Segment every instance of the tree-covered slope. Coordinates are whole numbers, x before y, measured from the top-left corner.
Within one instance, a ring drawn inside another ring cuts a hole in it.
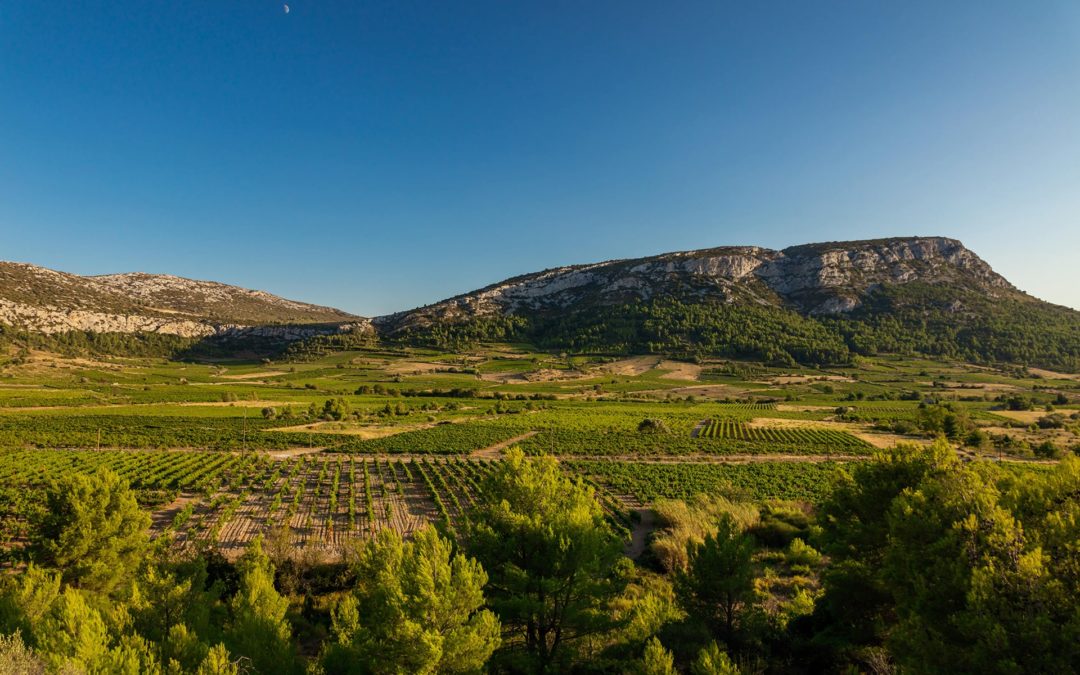
[[[383,337],[451,349],[484,340],[525,340],[544,347],[582,352],[655,353],[752,358],[777,363],[837,364],[849,362],[853,355],[885,352],[934,354],[983,362],[1016,362],[1075,371],[1080,369],[1080,312],[1044,302],[1019,291],[958,241],[937,237],[812,244],[776,251],[755,247],[727,247],[555,269],[518,277],[426,307],[374,320]]]

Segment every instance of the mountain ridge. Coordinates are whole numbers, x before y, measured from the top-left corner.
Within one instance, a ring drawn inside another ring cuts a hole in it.
[[[940,237],[897,237],[885,239],[829,242],[793,246],[777,250],[754,246],[726,246],[558,267],[517,276],[414,309],[373,318],[376,325],[391,332],[414,326],[428,319],[458,319],[465,315],[479,316],[500,310],[512,312],[516,308],[531,299],[562,294],[565,290],[585,286],[594,280],[581,277],[603,270],[615,273],[607,277],[608,290],[625,290],[646,298],[656,292],[642,277],[679,274],[716,283],[714,290],[729,301],[743,298],[769,304],[779,300],[815,315],[850,311],[859,304],[853,296],[865,292],[870,283],[859,284],[853,277],[868,272],[868,257],[876,256],[881,262],[900,266],[883,282],[904,283],[917,275],[920,264],[935,261],[970,271],[988,288],[1010,293],[1019,291],[955,238]],[[844,286],[844,292],[815,302],[814,292]],[[747,279],[753,273],[776,298]],[[741,288],[734,288],[735,283],[750,281]],[[939,264],[937,278],[944,278]],[[844,261],[837,253],[848,255]],[[658,283],[670,281],[667,276]]]
[[[189,338],[244,334],[291,339],[340,330],[332,326],[366,323],[366,319],[332,308],[289,300],[269,293],[211,281],[194,280],[183,277],[139,272],[82,276],[21,262],[0,261],[0,323],[33,332],[53,334],[75,331],[99,333],[154,333]]]
[[[518,341],[569,352],[662,353],[692,357],[748,358],[782,365],[850,363],[853,357],[883,352],[916,353],[985,362],[1015,362],[1080,371],[1080,311],[1044,302],[1019,290],[961,242],[947,237],[918,236],[798,245],[779,250],[753,246],[719,247],[560,267],[515,277],[420,308],[374,318],[373,324],[384,338],[452,350],[481,341]]]
[[[22,263],[0,263],[0,324],[36,333],[131,334],[233,340],[264,337],[277,346],[300,342],[289,354],[343,348],[376,338],[392,343],[458,350],[480,342],[518,341],[565,352],[662,353],[679,356],[748,358],[778,364],[845,364],[857,356],[885,352],[936,355],[982,362],[1014,362],[1080,371],[1080,311],[1044,302],[1019,290],[956,238],[915,236],[796,245],[778,250],[755,246],[726,246],[557,267],[516,276],[421,307],[368,319],[335,309],[289,300],[260,291],[174,276],[137,273],[79,276]]]

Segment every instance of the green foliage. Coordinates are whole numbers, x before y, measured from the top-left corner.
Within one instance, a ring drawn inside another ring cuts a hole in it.
[[[74,415],[52,416],[16,414],[0,416],[0,444],[6,447],[75,448],[192,448],[234,450],[249,448],[287,448],[293,446],[305,446],[313,442],[332,444],[341,442],[340,437],[330,435],[263,431],[281,425],[279,421],[253,417],[206,417],[195,419],[170,416],[130,415]]]
[[[567,477],[552,457],[527,458],[514,448],[485,480],[466,540],[468,547],[489,573],[489,603],[501,619],[510,647],[522,650],[525,661],[540,671],[566,661],[568,645],[586,636],[608,629],[611,623],[604,604],[618,593],[623,580],[617,573],[621,545],[608,524],[591,489]]]
[[[701,543],[688,543],[687,570],[675,573],[675,589],[681,603],[690,616],[703,622],[714,634],[718,634],[729,644],[736,638],[737,632],[743,625],[742,619],[752,602],[754,589],[752,557],[754,550],[751,538],[742,532],[734,520],[726,514],[719,519],[716,534],[708,534]]]
[[[171,564],[165,559],[150,558],[144,566],[137,581],[137,591],[129,609],[133,620],[139,627],[140,635],[156,645],[158,660],[162,663],[173,661],[188,669],[194,669],[207,655],[207,648],[198,637],[216,634],[212,612],[218,601],[218,588],[209,584],[206,562],[201,558],[182,564]]]
[[[637,432],[642,433],[669,434],[670,430],[662,419],[652,418],[644,418],[638,425]]]
[[[570,461],[565,464],[577,472],[592,477],[608,486],[614,493],[634,495],[643,502],[650,503],[662,498],[690,500],[699,494],[721,494],[742,493],[755,500],[774,499],[800,499],[813,502],[821,501],[828,495],[840,464],[829,462],[758,462],[743,464],[692,463],[651,464],[618,461]]]
[[[35,643],[35,637],[41,623],[61,594],[61,579],[59,573],[41,568],[32,563],[18,576],[4,578],[0,597],[0,633],[7,634],[18,632],[25,636],[32,647]]]
[[[10,635],[0,635],[0,674],[7,675],[46,675],[46,665],[24,642],[20,633],[14,633]]]
[[[869,446],[866,442],[848,433],[839,430],[808,427],[785,427],[751,426],[740,420],[721,419],[704,421],[699,433],[699,437],[709,439],[715,438],[764,443],[775,452],[780,452],[790,446],[803,448],[804,452],[795,454],[862,453],[868,452]]]
[[[454,351],[468,348],[484,342],[517,342],[527,335],[529,322],[525,318],[514,316],[475,317],[466,321],[456,322],[436,322],[421,328],[410,328],[394,336],[393,341]]]
[[[733,519],[741,530],[756,524],[759,518],[758,508],[751,503],[732,501],[722,496],[703,493],[696,496],[689,501],[665,499],[657,500],[653,505],[658,528],[653,534],[650,550],[662,568],[668,572],[685,571],[689,560],[688,552],[692,545],[701,544],[707,535],[716,535],[718,522],[725,517]]]
[[[716,642],[712,641],[703,649],[699,653],[697,657],[690,667],[690,675],[740,675],[740,670],[731,660],[726,652],[722,650]]]
[[[825,324],[842,334],[855,352],[870,355],[879,353],[920,354],[986,363],[1021,363],[1074,372],[1080,370],[1080,312],[1021,296],[1005,295],[993,298],[980,289],[912,282],[898,285],[883,285],[870,293],[861,306],[842,318],[824,320]]]
[[[274,567],[262,549],[261,539],[256,538],[238,563],[240,574],[240,588],[231,602],[232,620],[226,632],[226,642],[231,652],[248,658],[257,673],[284,673],[294,671],[296,666],[294,647],[291,641],[291,628],[285,617],[288,610],[288,600],[280,595],[274,586]]]
[[[107,672],[110,658],[107,627],[99,612],[91,607],[80,592],[69,587],[61,593],[43,618],[35,633],[37,649],[49,659],[52,667],[58,669],[65,665],[92,672]]]
[[[1068,672],[1080,665],[1077,555],[1080,473],[1076,460],[1066,461],[1053,471],[1024,473],[1022,480],[986,465],[963,465],[943,443],[928,449],[904,448],[883,455],[880,461],[858,467],[825,506],[825,539],[834,562],[824,578],[826,592],[815,610],[815,622],[822,626],[819,643],[832,645],[842,654],[884,643],[900,665],[915,672]]]
[[[62,477],[46,489],[44,511],[36,525],[30,551],[34,561],[41,565],[58,569],[65,583],[78,587],[108,593],[131,577],[140,561],[148,543],[146,531],[151,520],[141,511],[126,481],[108,469],[102,469],[93,475],[72,474]]]
[[[223,644],[219,644],[210,649],[206,657],[200,664],[194,675],[241,675],[241,671],[237,662],[232,659],[228,651]]]
[[[338,604],[333,617],[334,646],[324,655],[323,664],[327,673],[463,673],[480,671],[499,643],[499,622],[493,613],[483,609],[483,589],[488,577],[477,562],[460,554],[453,555],[451,542],[429,527],[418,532],[412,542],[405,543],[391,530],[384,530],[360,547],[351,567],[357,582],[357,587]]]
[[[46,334],[21,330],[0,324],[0,349],[14,347],[42,350],[72,356],[91,354],[102,354],[138,357],[171,357],[183,354],[199,343],[199,339],[151,332],[133,333],[103,333],[84,331],[74,331],[52,334]]]
[[[674,659],[671,653],[666,650],[657,638],[653,637],[647,641],[643,656],[637,672],[641,675],[676,675],[677,672],[674,667]]]
[[[789,565],[796,566],[812,567],[820,564],[821,560],[821,554],[815,549],[799,538],[794,538],[785,554],[785,558]]]
[[[842,339],[816,322],[790,310],[774,307],[729,304],[720,302],[685,302],[668,297],[647,302],[638,302],[619,306],[593,307],[583,310],[533,317],[520,334],[541,347],[568,350],[573,352],[695,354],[754,359],[777,365],[791,365],[797,362],[812,363],[847,363],[851,356]]]

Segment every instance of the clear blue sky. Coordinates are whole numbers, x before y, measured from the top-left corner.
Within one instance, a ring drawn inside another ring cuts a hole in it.
[[[563,264],[730,244],[788,245],[813,241],[939,233],[960,238],[1018,286],[1047,299],[1080,308],[1080,2],[835,2],[479,1],[461,2],[291,0],[288,14],[279,0],[0,3],[0,256],[84,274],[140,270],[224,281],[372,315],[416,306],[520,273]]]

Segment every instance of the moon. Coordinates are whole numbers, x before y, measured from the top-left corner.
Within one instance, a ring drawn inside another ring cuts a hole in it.
[[[287,14],[290,12],[290,8],[288,4],[284,4],[283,6],[284,10],[284,13]]]

